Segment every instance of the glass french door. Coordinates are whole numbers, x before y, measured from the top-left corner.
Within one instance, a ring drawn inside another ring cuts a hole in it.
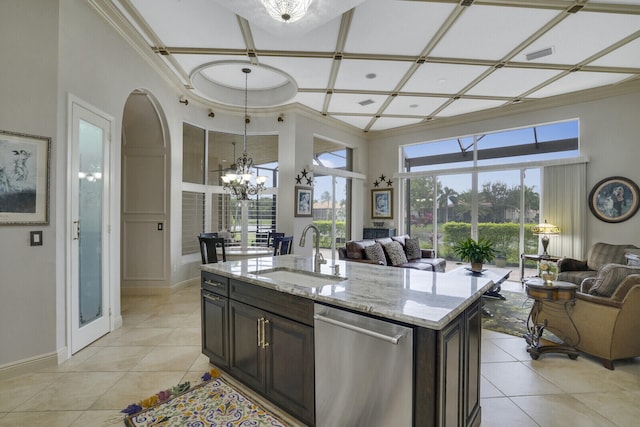
[[[110,327],[108,232],[108,207],[105,201],[108,194],[108,162],[110,127],[110,121],[77,103],[71,103],[72,127],[71,156],[70,162],[71,176],[71,234],[70,238],[71,312],[71,352],[75,353],[110,331]]]

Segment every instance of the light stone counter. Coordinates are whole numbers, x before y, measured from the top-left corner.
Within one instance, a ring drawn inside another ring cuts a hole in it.
[[[435,330],[441,330],[475,301],[486,291],[507,279],[512,270],[502,269],[490,269],[479,275],[473,274],[463,267],[446,273],[437,273],[401,268],[380,266],[355,262],[335,261],[340,267],[340,276],[346,279],[334,284],[316,287],[299,286],[275,280],[255,273],[261,271],[281,267],[297,270],[313,271],[313,258],[293,255],[249,259],[202,265],[202,270],[283,292],[304,297],[316,301],[371,314],[381,317]],[[324,264],[322,268],[321,274],[331,275],[330,265]]]

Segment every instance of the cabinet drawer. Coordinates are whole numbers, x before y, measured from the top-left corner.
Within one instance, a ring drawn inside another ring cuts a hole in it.
[[[313,325],[313,301],[293,295],[283,293],[259,286],[242,282],[231,278],[230,283],[230,298],[279,315],[299,322],[311,326]]]
[[[226,277],[203,271],[201,274],[201,288],[214,293],[224,296],[228,296],[229,292],[229,279]]]

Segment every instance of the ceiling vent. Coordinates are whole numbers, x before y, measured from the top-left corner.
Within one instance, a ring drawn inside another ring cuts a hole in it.
[[[368,99],[366,100],[361,101],[357,104],[359,104],[364,107],[365,106],[375,103],[374,102],[372,99]]]
[[[549,47],[544,49],[526,54],[526,59],[529,61],[548,56],[553,54],[554,50],[553,47]]]

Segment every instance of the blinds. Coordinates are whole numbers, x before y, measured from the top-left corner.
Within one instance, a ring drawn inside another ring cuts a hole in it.
[[[182,191],[182,255],[199,252],[199,246],[197,236],[204,231],[204,223],[205,193]]]

